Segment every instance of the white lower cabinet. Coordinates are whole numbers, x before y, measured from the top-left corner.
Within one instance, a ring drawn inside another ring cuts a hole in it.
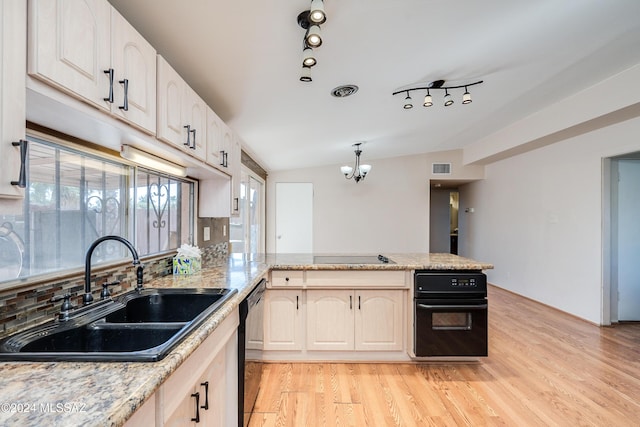
[[[239,321],[239,315],[236,308],[198,348],[165,382],[155,396],[157,408],[157,425],[166,426],[228,426],[237,424],[237,329]]]
[[[306,297],[307,313],[306,346],[307,350],[355,351],[376,351],[403,350],[403,291],[399,290],[308,290]]]
[[[264,350],[302,350],[303,346],[302,330],[303,315],[302,290],[269,290],[266,292],[264,312]]]

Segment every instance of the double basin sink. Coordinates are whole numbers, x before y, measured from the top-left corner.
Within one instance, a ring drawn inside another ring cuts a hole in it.
[[[112,300],[100,301],[79,310],[79,314],[66,321],[53,321],[11,336],[0,342],[0,360],[27,361],[155,361],[160,360],[236,293],[235,289],[212,288],[200,289],[157,289],[148,288],[128,292]]]

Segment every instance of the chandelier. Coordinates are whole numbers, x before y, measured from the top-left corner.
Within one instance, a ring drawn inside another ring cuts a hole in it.
[[[471,95],[467,88],[484,82],[482,80],[470,83],[452,86],[445,86],[445,80],[436,80],[429,83],[425,86],[419,86],[401,90],[392,93],[392,95],[402,94],[406,93],[405,101],[403,105],[404,110],[413,108],[412,99],[409,92],[420,90],[426,90],[426,92],[423,103],[423,107],[431,107],[433,104],[433,99],[430,92],[433,90],[444,90],[445,94],[443,99],[444,101],[444,106],[451,106],[454,102],[453,98],[449,92],[451,90],[464,88],[465,90],[462,96],[462,104],[468,104],[472,102]]]
[[[346,179],[354,179],[356,183],[364,179],[368,173],[371,169],[371,165],[365,164],[360,165],[360,156],[363,150],[360,150],[360,145],[363,143],[357,143],[352,145],[355,147],[355,151],[356,159],[354,168],[345,165],[340,168]]]
[[[317,62],[312,49],[319,47],[322,43],[320,29],[320,25],[326,21],[326,15],[324,11],[323,0],[312,0],[310,9],[302,12],[298,15],[297,20],[299,26],[306,30],[303,40],[303,48],[302,71],[300,80],[304,82],[312,82],[311,69]]]

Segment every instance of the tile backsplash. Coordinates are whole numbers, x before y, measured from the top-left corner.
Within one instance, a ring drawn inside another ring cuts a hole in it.
[[[55,295],[73,294],[71,301],[74,306],[81,306],[84,292],[84,276],[82,272],[59,280],[54,279],[43,283],[35,283],[31,286],[27,286],[0,291],[0,339],[24,328],[32,326],[54,318],[58,312],[61,302],[51,303],[50,299]],[[92,270],[92,293],[97,301],[100,297],[103,284],[120,280],[120,284],[109,288],[114,296],[136,287],[136,268],[129,262],[121,264],[104,268],[96,267]],[[152,279],[172,274],[173,253],[165,256],[143,260],[145,282]],[[228,242],[224,241],[203,247],[202,267],[215,265],[225,261],[228,253]]]

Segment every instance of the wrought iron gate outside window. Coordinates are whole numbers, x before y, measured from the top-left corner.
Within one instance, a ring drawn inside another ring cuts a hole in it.
[[[153,254],[177,248],[183,243],[193,243],[193,185],[190,181],[168,176],[119,162],[117,158],[102,156],[35,138],[29,138],[27,189],[24,201],[0,201],[0,282],[16,278],[61,271],[82,266],[86,250],[96,238],[111,234],[120,235],[132,241],[141,255]],[[94,263],[120,259],[128,256],[122,245],[105,243],[97,248],[93,256]]]

